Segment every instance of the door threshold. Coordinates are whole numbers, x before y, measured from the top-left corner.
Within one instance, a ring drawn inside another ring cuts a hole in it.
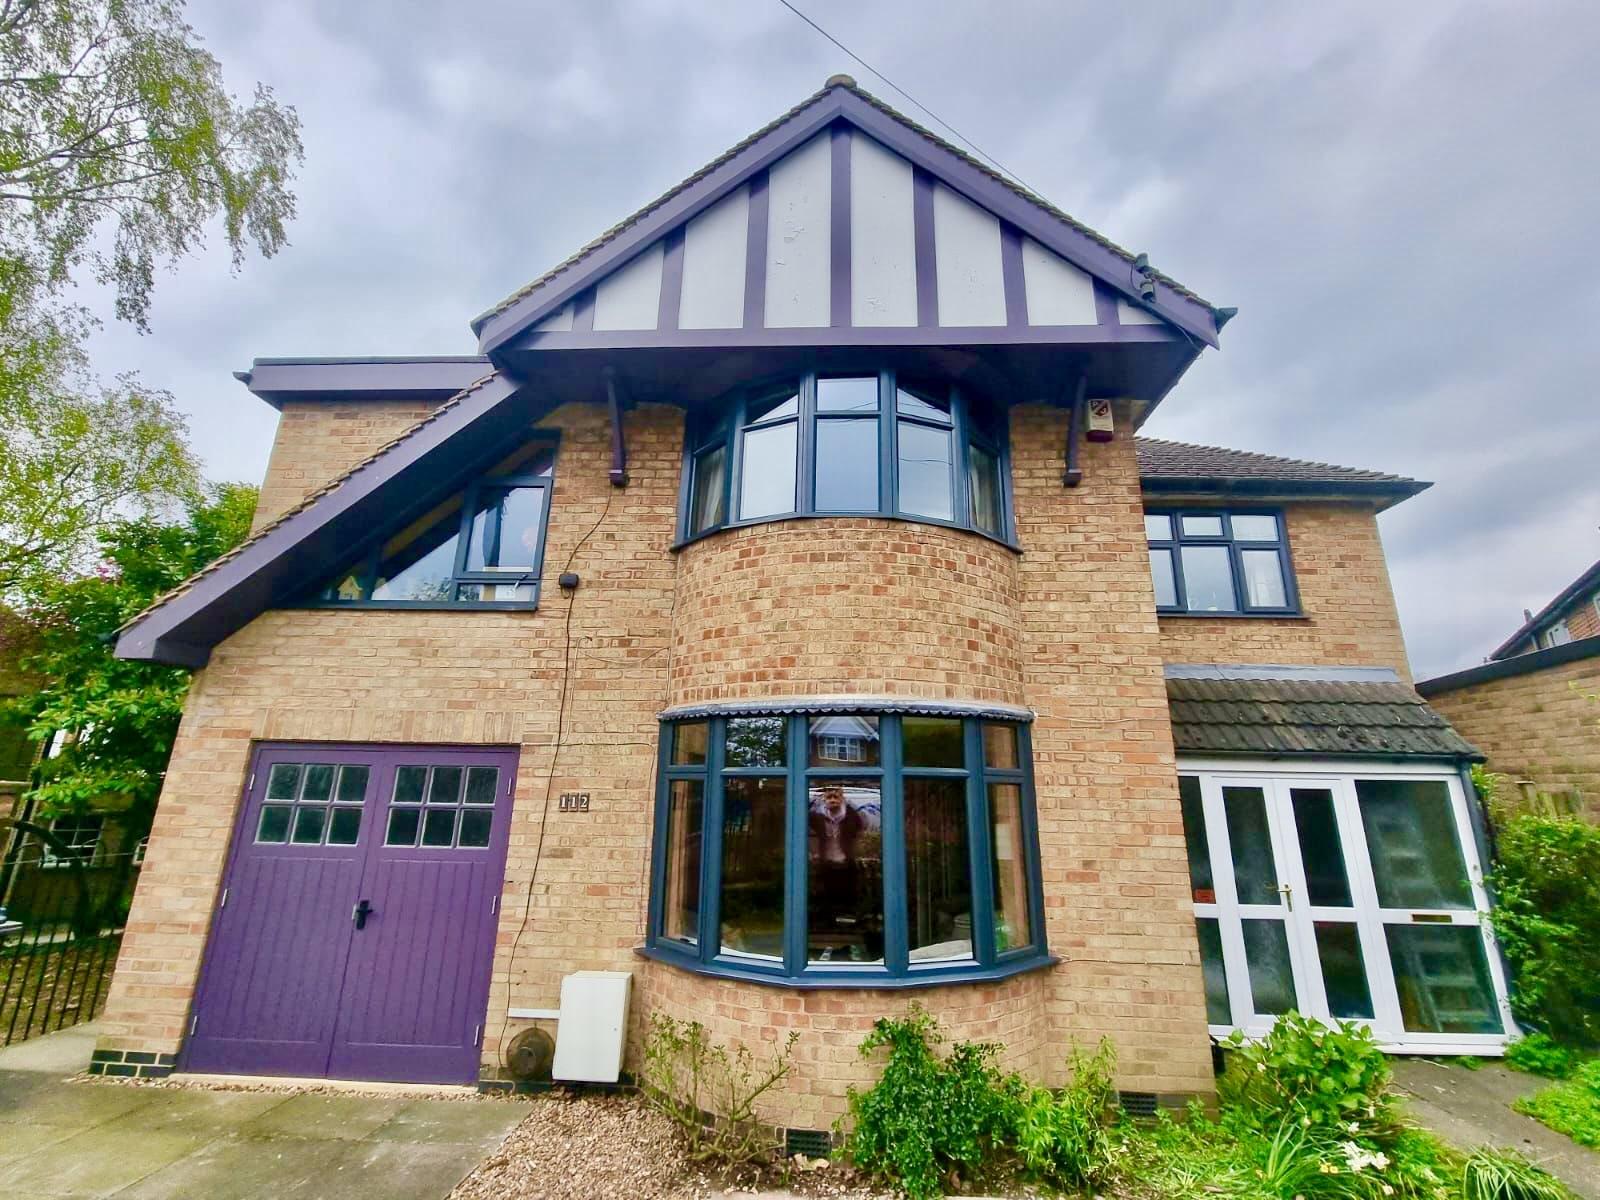
[[[259,1087],[271,1089],[328,1091],[361,1094],[378,1094],[402,1096],[477,1098],[480,1094],[476,1085],[415,1083],[384,1081],[366,1081],[313,1077],[267,1076],[207,1073],[176,1072],[168,1077],[173,1083],[244,1089]]]

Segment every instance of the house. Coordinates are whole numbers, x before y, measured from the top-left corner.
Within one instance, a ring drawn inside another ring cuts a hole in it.
[[[1430,679],[1418,685],[1418,690],[1488,757],[1488,767],[1509,777],[1534,804],[1600,817],[1600,562],[1594,563],[1536,614],[1524,613],[1524,622],[1482,665]]]
[[[1133,436],[1230,316],[840,78],[476,320],[481,358],[258,361],[242,380],[282,414],[253,538],[129,622],[117,653],[195,670],[95,1062],[103,1072],[205,1071],[499,1083],[502,1049],[579,969],[631,972],[633,1045],[653,1012],[701,1020],[717,1039],[770,1043],[798,1031],[795,1075],[764,1111],[785,1128],[825,1129],[873,1069],[855,1050],[874,1018],[920,999],[959,1037],[1003,1041],[1011,1065],[1060,1083],[1069,1044],[1114,1037],[1129,1104],[1171,1102],[1213,1091],[1209,1033],[1260,1029],[1287,1008],[1366,1020],[1398,1051],[1496,1053],[1510,1029],[1462,770],[1477,754],[1412,691],[1375,517],[1427,485],[1390,475]]]

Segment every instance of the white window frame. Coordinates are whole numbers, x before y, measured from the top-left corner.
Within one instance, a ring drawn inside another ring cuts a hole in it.
[[[1460,772],[1441,764],[1367,763],[1356,760],[1248,760],[1183,758],[1178,761],[1178,774],[1199,776],[1216,902],[1193,904],[1195,917],[1219,920],[1231,1011],[1253,1014],[1242,1024],[1209,1025],[1212,1035],[1225,1038],[1237,1028],[1248,1037],[1263,1036],[1276,1018],[1254,1014],[1239,919],[1263,917],[1288,919],[1291,964],[1301,1012],[1330,1022],[1319,972],[1305,958],[1316,951],[1312,933],[1318,910],[1301,902],[1292,914],[1283,906],[1239,906],[1231,852],[1221,801],[1222,786],[1262,787],[1267,798],[1274,853],[1293,897],[1308,896],[1298,845],[1284,847],[1294,832],[1274,816],[1274,795],[1290,787],[1327,787],[1332,791],[1375,1017],[1358,1023],[1371,1026],[1386,1053],[1496,1056],[1520,1033],[1511,1013],[1502,961],[1488,918],[1489,900]],[[1387,909],[1380,907],[1355,791],[1355,780],[1429,780],[1445,783],[1471,891],[1472,909]],[[1483,939],[1490,979],[1504,1034],[1419,1033],[1404,1030],[1384,926],[1411,923],[1413,912],[1438,923],[1477,926]],[[1343,921],[1350,910],[1338,910]]]

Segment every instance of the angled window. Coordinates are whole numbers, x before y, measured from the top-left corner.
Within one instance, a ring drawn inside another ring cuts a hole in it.
[[[797,986],[892,986],[964,976],[995,977],[1049,962],[1043,945],[1040,879],[1026,726],[967,715],[916,715],[866,710],[853,712],[733,714],[665,724],[648,949],[658,957],[707,973],[753,976]]]
[[[1007,543],[1012,537],[1003,413],[948,384],[897,378],[893,371],[848,375],[809,373],[773,386],[735,392],[690,424],[680,534],[689,540],[728,526],[792,517],[863,514],[923,521],[971,529]]]
[[[1299,610],[1283,517],[1279,511],[1151,510],[1145,513],[1145,529],[1158,612],[1217,615],[1296,615]]]
[[[386,607],[532,607],[537,601],[555,453],[554,444],[543,441],[530,443],[463,489],[412,518],[407,524],[369,545],[355,565],[318,591],[315,605]]]

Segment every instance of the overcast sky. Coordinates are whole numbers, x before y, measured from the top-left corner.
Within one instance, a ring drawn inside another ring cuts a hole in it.
[[[1115,4],[796,0],[803,10],[1052,201],[1213,301],[1242,311],[1146,426],[1145,433],[1406,473],[1436,486],[1381,518],[1413,667],[1420,678],[1476,662],[1600,554],[1600,420],[1593,386],[1600,363],[1600,8],[1583,4]],[[212,0],[189,14],[240,95],[262,80],[301,113],[307,154],[288,249],[233,276],[218,246],[159,280],[149,336],[109,325],[94,346],[102,374],[131,368],[178,397],[212,478],[260,479],[276,416],[230,377],[256,356],[473,353],[470,318],[842,71],[915,117],[914,107],[771,0],[468,4]]]

